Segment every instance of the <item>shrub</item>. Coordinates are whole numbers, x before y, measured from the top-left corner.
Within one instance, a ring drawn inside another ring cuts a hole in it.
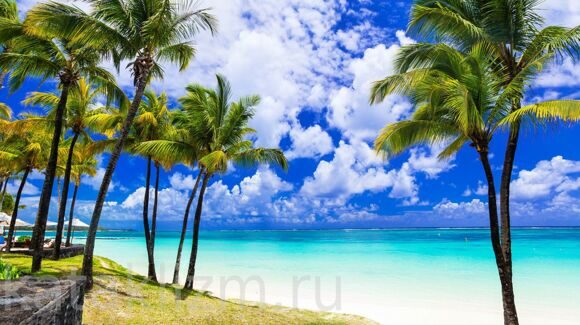
[[[19,278],[20,276],[20,271],[13,266],[5,262],[4,260],[0,259],[0,280],[14,280]]]
[[[20,236],[16,241],[16,242],[21,243],[23,243],[31,240],[31,236]]]

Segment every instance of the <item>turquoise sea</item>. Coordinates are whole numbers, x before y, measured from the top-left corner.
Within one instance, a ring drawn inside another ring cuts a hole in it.
[[[201,234],[196,283],[198,288],[212,291],[216,295],[229,298],[242,298],[289,306],[358,314],[386,324],[501,324],[501,306],[500,289],[487,229],[392,229],[386,230],[260,231],[208,231]],[[522,324],[580,324],[580,228],[517,228],[513,232],[514,281],[517,303]],[[135,271],[145,274],[147,267],[146,251],[142,232],[107,231],[98,233],[96,254],[110,258]],[[159,280],[170,282],[172,277],[179,232],[158,232],[155,255]],[[181,277],[183,282],[190,253],[191,237],[189,232],[183,253]],[[74,242],[84,242],[84,233],[78,232]],[[244,289],[240,289],[240,281],[247,282]]]

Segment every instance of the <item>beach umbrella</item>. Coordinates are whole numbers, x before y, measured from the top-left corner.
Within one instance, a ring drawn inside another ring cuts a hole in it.
[[[9,224],[11,217],[11,216],[3,212],[0,212],[0,223],[7,222],[5,223]]]
[[[89,228],[89,225],[83,222],[79,219],[78,218],[74,218],[72,222],[72,233],[71,235],[74,240],[74,234],[75,228]],[[68,227],[69,222],[68,220],[64,222],[67,226]],[[71,242],[72,244],[72,239]]]
[[[15,227],[30,227],[33,225],[22,220],[17,218],[15,223]]]
[[[76,218],[74,220],[73,218],[72,227],[75,228],[89,228],[89,225],[81,221],[80,219]],[[65,221],[65,224],[68,225],[69,221],[67,221],[69,220]]]

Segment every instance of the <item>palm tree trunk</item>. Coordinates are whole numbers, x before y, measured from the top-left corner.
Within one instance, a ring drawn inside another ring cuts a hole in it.
[[[67,247],[71,246],[71,231],[74,215],[74,211],[78,189],[79,185],[75,183],[75,187],[73,192],[73,196],[69,213],[69,219],[67,233],[67,237],[65,245]]]
[[[12,246],[13,237],[14,235],[15,225],[18,214],[19,206],[21,195],[31,168],[27,167],[24,172],[24,174],[19,187],[15,200],[14,204],[14,208],[10,222],[8,235],[7,242],[6,251],[9,252]]]
[[[148,157],[147,162],[146,175],[146,179],[145,192],[143,206],[143,222],[145,237],[148,260],[148,278],[153,281],[157,282],[153,257],[151,250],[151,241],[149,223],[148,217],[149,195],[150,180],[151,168],[151,159],[152,158]]]
[[[113,174],[127,138],[143,96],[146,86],[150,68],[148,65],[147,67],[139,69],[142,73],[136,75],[136,88],[135,95],[125,118],[118,140],[111,154],[96,201],[90,225],[88,230],[83,261],[82,275],[86,277],[85,282],[85,286],[87,290],[91,289],[93,285],[93,255],[97,229],[109,186],[111,182]],[[137,65],[143,65],[139,59],[134,63]]]
[[[53,259],[58,260],[60,257],[60,252],[62,241],[65,215],[70,181],[70,177],[72,166],[72,160],[74,152],[74,147],[79,136],[79,132],[75,132],[72,139],[69,149],[65,170],[63,185],[61,194],[61,198],[59,204],[57,227],[54,250],[53,251]]]
[[[174,270],[173,281],[174,284],[178,284],[179,280],[180,264],[182,250],[187,228],[188,219],[192,203],[197,191],[198,186],[203,172],[204,171],[200,170],[186,206],[183,221],[181,233],[180,240],[177,253],[176,262]]]
[[[199,236],[199,232],[200,222],[202,212],[203,200],[208,181],[209,181],[209,174],[206,172],[204,176],[203,181],[198,200],[194,221],[194,225],[192,247],[189,264],[188,271],[185,284],[184,289],[188,290],[192,290],[194,281],[195,271],[195,267],[197,256]]]
[[[491,236],[491,240],[502,289],[502,297],[504,313],[504,325],[519,325],[518,320],[514,297],[512,278],[507,269],[505,258],[502,251],[498,218],[497,202],[495,185],[492,170],[489,162],[487,150],[479,151],[480,158],[485,172],[488,185],[488,202],[489,216]]]
[[[152,214],[151,231],[151,253],[154,258],[155,239],[156,233],[156,223],[157,215],[158,199],[159,177],[160,176],[159,163],[155,162],[154,164],[156,169],[155,184],[154,197],[154,201]]]
[[[501,235],[502,252],[505,259],[505,275],[511,287],[513,273],[512,266],[511,228],[510,203],[510,187],[519,136],[520,124],[516,123],[510,127],[510,131],[508,141],[506,148],[500,186],[500,201]],[[513,288],[511,288],[504,300],[508,301],[510,305],[513,305],[513,309],[504,309],[504,318],[512,320],[509,324],[517,324],[518,320],[515,306]],[[519,105],[516,105],[517,109]]]
[[[9,182],[10,178],[9,176],[7,177],[6,177],[3,184],[2,189],[0,200],[0,210],[3,206],[3,204],[6,191],[8,182]]]
[[[56,112],[53,137],[51,144],[50,154],[45,173],[45,178],[41,194],[31,242],[31,248],[33,251],[33,257],[32,261],[31,272],[38,272],[41,268],[43,248],[44,239],[52,192],[57,167],[58,149],[63,127],[63,117],[67,102],[69,90],[73,80],[65,82],[61,80],[62,90]]]

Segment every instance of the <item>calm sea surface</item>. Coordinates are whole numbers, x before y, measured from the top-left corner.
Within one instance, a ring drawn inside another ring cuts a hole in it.
[[[222,231],[202,232],[197,267],[197,288],[210,290],[217,296],[263,301],[274,304],[358,314],[387,324],[500,324],[501,304],[499,283],[489,239],[489,231],[485,229],[398,229],[390,230],[276,231]],[[580,228],[523,228],[513,230],[514,285],[522,324],[580,324]],[[146,274],[147,260],[143,234],[139,232],[99,232],[95,254],[110,258],[137,272]],[[179,236],[178,232],[158,232],[155,255],[159,279],[171,282]],[[183,252],[181,278],[183,283],[191,246],[191,233],[189,233]],[[76,243],[84,242],[84,233],[77,232]]]

